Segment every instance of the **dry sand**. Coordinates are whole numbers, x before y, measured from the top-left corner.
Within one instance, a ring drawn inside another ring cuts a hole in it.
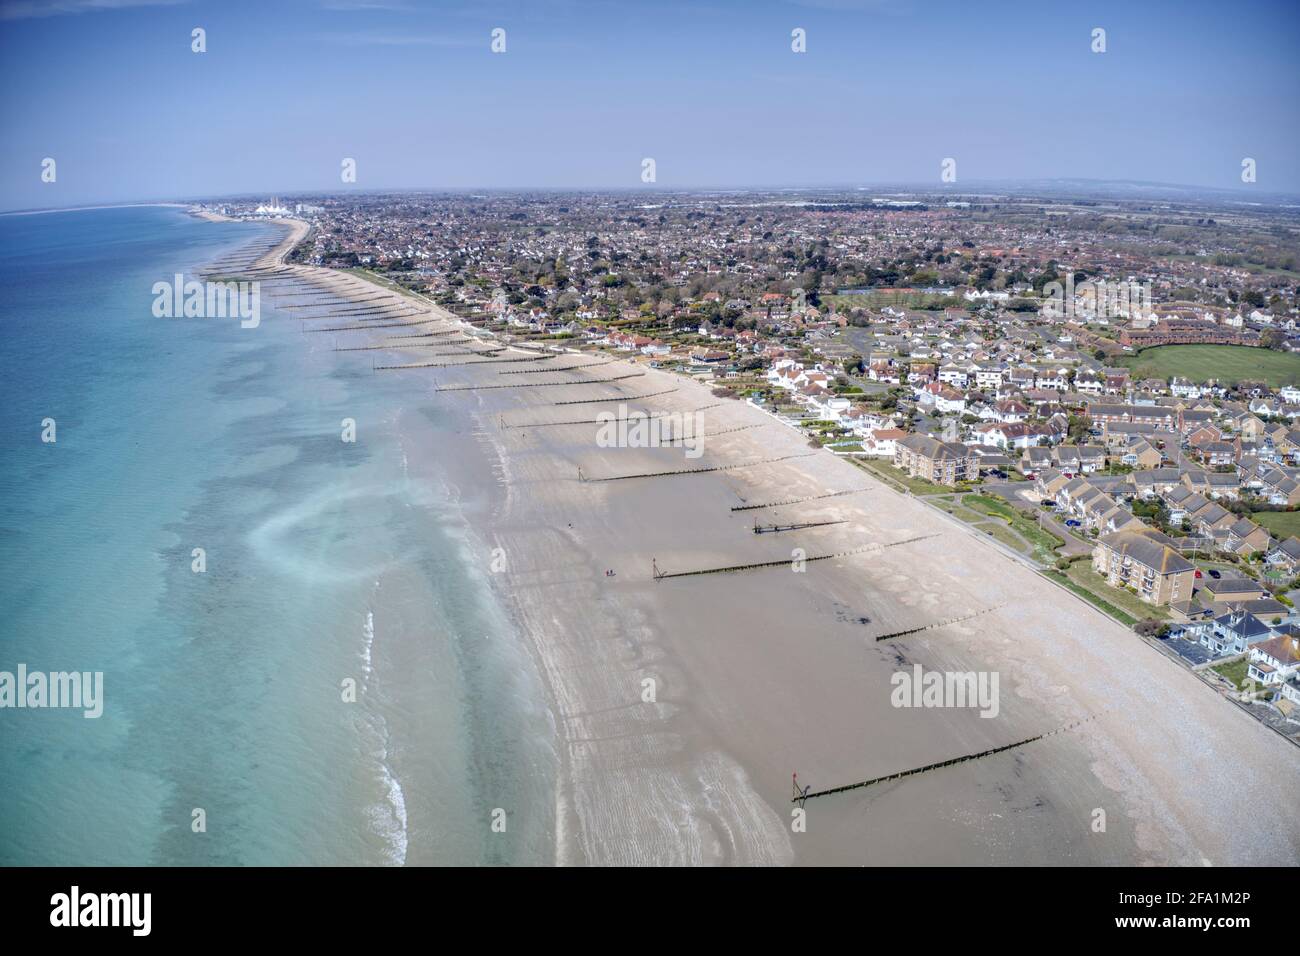
[[[433,402],[474,417],[479,429],[462,447],[433,449],[462,487],[494,484],[493,508],[470,518],[479,536],[506,554],[506,570],[494,577],[545,675],[562,746],[563,777],[556,798],[557,862],[567,864],[1296,864],[1300,859],[1300,829],[1292,802],[1300,789],[1300,752],[1122,627],[989,544],[826,451],[817,451],[761,411],[674,374],[586,353],[548,361],[555,366],[604,363],[592,369],[503,375],[548,364],[498,363],[380,372],[409,377],[413,406]],[[559,424],[618,410],[618,404],[555,404],[620,396],[650,414],[702,409],[704,455],[690,460],[681,448],[601,448],[595,424]],[[890,677],[915,663],[930,669],[997,672],[1001,712],[990,720],[971,709],[892,707]],[[1079,722],[1083,725],[1013,751],[806,803],[806,833],[792,830],[791,773],[817,791],[1000,746]],[[790,566],[655,581],[650,561],[666,572],[791,558],[793,547],[814,556],[869,549],[793,571]],[[327,270],[294,266],[295,276],[348,297],[372,296],[375,285]],[[610,481],[584,480],[654,471],[743,464],[783,456],[787,460],[701,474]],[[463,328],[453,317],[428,303],[411,321],[413,333]],[[859,494],[758,511],[732,512],[730,507],[852,489]],[[755,515],[766,524],[844,520],[845,524],[767,535],[752,534]],[[388,363],[461,360],[413,350],[358,353]],[[978,612],[969,620],[882,643],[875,636]],[[383,341],[378,332],[357,332],[349,344]],[[285,246],[261,258],[258,267],[276,263]],[[602,385],[591,381],[634,373],[640,376]],[[462,385],[513,387],[450,391]]]

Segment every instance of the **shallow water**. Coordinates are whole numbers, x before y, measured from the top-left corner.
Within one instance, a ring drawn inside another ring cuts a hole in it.
[[[70,710],[0,710],[0,864],[231,864],[538,863],[552,860],[554,741],[536,674],[487,584],[485,562],[439,465],[440,438],[461,425],[428,405],[415,380],[372,375],[368,362],[332,352],[331,336],[305,335],[264,296],[260,326],[242,329],[237,319],[161,319],[153,317],[151,286],[270,234],[268,226],[200,222],[173,208],[150,207],[0,218],[4,302],[0,419],[5,461],[0,473],[0,669],[103,671],[105,711],[98,720]],[[496,807],[509,813],[506,834],[489,829]],[[57,442],[40,441],[45,418],[57,422]],[[357,421],[356,442],[340,438],[345,417]],[[195,548],[203,548],[207,570],[193,571]],[[199,809],[207,831],[194,832]]]

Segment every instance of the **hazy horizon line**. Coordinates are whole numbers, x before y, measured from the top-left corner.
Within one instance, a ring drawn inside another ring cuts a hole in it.
[[[735,185],[707,184],[672,186],[645,184],[634,186],[388,186],[334,190],[301,188],[281,189],[272,188],[182,197],[153,197],[82,202],[67,206],[23,207],[0,210],[0,215],[9,215],[81,211],[139,206],[182,206],[259,197],[322,197],[373,196],[398,193],[459,195],[480,193],[501,195],[518,194],[679,194],[732,192],[736,193],[899,190],[911,193],[966,195],[979,188],[1021,189],[1050,186],[1119,186],[1158,190],[1176,190],[1189,193],[1223,194],[1235,198],[1257,192],[1261,198],[1300,200],[1300,192],[1258,191],[1254,185],[1228,186],[1209,186],[1145,180],[1099,179],[1084,177],[1044,178],[992,180],[968,180],[962,183],[928,183],[901,181],[861,181],[848,183]],[[1133,198],[1157,198],[1136,194]]]

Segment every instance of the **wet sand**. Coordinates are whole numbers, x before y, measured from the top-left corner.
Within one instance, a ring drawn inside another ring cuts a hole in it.
[[[1294,864],[1300,860],[1300,827],[1290,806],[1300,780],[1300,751],[1234,707],[1122,627],[1001,552],[827,451],[815,451],[764,413],[683,377],[623,361],[561,372],[534,369],[609,362],[595,353],[524,364],[386,350],[340,354],[341,365],[481,362],[375,373],[409,378],[413,413],[431,402],[466,414],[467,428],[454,444],[422,449],[417,413],[410,424],[412,452],[436,456],[456,485],[492,502],[466,515],[496,564],[489,579],[513,612],[542,671],[561,742],[561,781],[555,809],[558,864]],[[601,448],[596,424],[559,424],[618,410],[619,403],[559,404],[620,397],[649,414],[701,410],[703,456],[689,459],[682,448]],[[990,671],[1000,675],[1000,711],[990,720],[973,709],[893,707],[890,677],[916,663],[928,670]],[[901,780],[807,801],[805,833],[792,830],[791,773],[816,792],[1053,732],[1082,719],[1084,724],[1022,748]],[[453,316],[425,303],[410,327],[338,333],[341,345],[411,345],[384,336],[467,331]],[[300,279],[369,302],[376,286],[328,270],[291,267]],[[773,561],[783,565],[733,573],[655,580],[651,560],[664,572]],[[857,494],[746,513],[730,507],[851,489]],[[754,517],[765,523],[846,522],[778,534],[754,535]],[[613,481],[595,480],[645,472],[723,466],[729,470]],[[978,613],[975,618],[885,642],[876,636]],[[856,552],[791,570],[793,548],[812,556]],[[446,351],[483,348],[465,334],[450,334]],[[522,358],[537,353],[512,349],[494,358]],[[278,250],[259,259],[258,269],[277,262]]]

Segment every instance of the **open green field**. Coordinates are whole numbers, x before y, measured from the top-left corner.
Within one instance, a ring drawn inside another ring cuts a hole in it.
[[[1253,512],[1250,517],[1256,522],[1267,529],[1276,536],[1283,539],[1292,536],[1300,536],[1300,512],[1263,512]]]
[[[1133,355],[1123,357],[1120,362],[1131,369],[1135,378],[1165,378],[1180,376],[1199,383],[1214,378],[1227,384],[1245,380],[1266,382],[1271,387],[1300,383],[1300,356],[1260,348],[1218,345],[1169,345],[1144,349]]]

